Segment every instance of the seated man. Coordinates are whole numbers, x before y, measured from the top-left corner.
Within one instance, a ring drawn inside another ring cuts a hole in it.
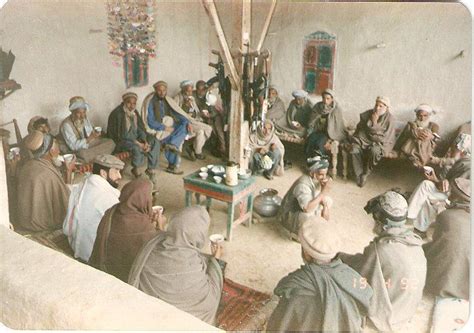
[[[400,150],[404,153],[416,168],[421,168],[429,163],[438,164],[441,160],[433,155],[437,139],[439,138],[439,126],[435,123],[430,121],[433,110],[428,104],[420,104],[415,110],[417,120],[408,122],[400,137],[399,142],[401,146]]]
[[[90,109],[89,104],[86,103],[83,97],[77,96],[71,98],[69,108],[71,115],[64,120],[60,126],[60,132],[58,136],[61,151],[63,154],[68,153],[74,153],[86,162],[89,162],[93,160],[95,156],[102,154],[111,154],[115,147],[113,140],[101,137],[101,132],[96,131],[93,127],[87,116],[87,111]]]
[[[215,155],[218,157],[225,156],[226,152],[226,145],[224,129],[224,121],[223,114],[216,109],[217,97],[209,92],[205,81],[200,80],[196,84],[196,90],[192,93],[197,106],[199,108],[201,117],[204,122],[212,127],[212,134],[210,140],[215,151]]]
[[[364,249],[363,253],[352,255],[340,253],[339,258],[360,274],[362,278],[356,285],[364,286],[368,283],[373,289],[374,294],[371,300],[368,316],[379,331],[403,330],[403,326],[413,317],[422,298],[426,275],[426,259],[423,251],[421,238],[405,227],[407,208],[407,202],[403,196],[393,191],[388,191],[383,194],[371,199],[364,208],[368,213],[373,215],[375,222],[375,232],[379,235]]]
[[[166,232],[162,232],[143,246],[134,262],[129,275],[129,284],[149,295],[160,299],[214,326],[216,314],[221,297],[223,286],[223,273],[218,260],[222,254],[222,245],[215,246],[211,245],[211,255],[205,254],[200,251],[206,243],[210,222],[210,217],[205,208],[201,206],[186,207],[172,217]]]
[[[408,213],[408,218],[413,224],[416,232],[426,238],[426,232],[431,224],[435,221],[438,214],[445,208],[448,197],[449,183],[460,177],[470,179],[471,161],[471,157],[466,146],[464,149],[462,143],[457,146],[456,151],[460,151],[460,158],[452,165],[447,165],[442,167],[439,178],[433,170],[425,171],[424,175],[426,179],[419,184],[413,192],[409,200]]]
[[[206,124],[203,119],[201,112],[193,96],[193,81],[186,80],[180,83],[181,91],[174,99],[183,110],[188,114],[190,123],[188,127],[188,134],[190,138],[194,138],[192,145],[188,144],[184,146],[189,156],[192,161],[196,160],[196,158],[201,160],[205,158],[202,152],[202,150],[206,142],[210,137],[212,133],[212,127]]]
[[[279,97],[277,88],[275,85],[271,85],[268,89],[267,108],[267,112],[264,118],[271,121],[275,124],[282,124],[284,127],[286,124],[286,109],[284,103],[280,97]]]
[[[390,153],[395,143],[395,118],[390,111],[390,103],[389,98],[378,96],[374,108],[360,114],[360,119],[355,132],[351,140],[351,147],[350,151],[352,156],[352,163],[356,179],[357,185],[361,187],[365,185],[367,178],[374,168],[382,158]]]
[[[31,118],[29,122],[27,128],[29,134],[35,130],[37,130],[46,134],[50,133],[50,126],[47,118],[46,118],[39,116],[33,116],[35,117]]]
[[[321,155],[328,156],[330,155],[330,147],[331,141],[342,141],[345,137],[345,126],[342,111],[334,96],[334,91],[327,89],[322,92],[322,101],[315,104],[312,111],[309,121],[308,130],[308,136],[305,145],[305,153],[308,158],[314,151],[318,151]]]
[[[428,243],[423,246],[427,260],[428,266],[426,290],[435,296],[459,298],[469,300],[469,279],[471,244],[471,237],[470,198],[471,192],[469,180],[462,178],[455,178],[451,184],[451,194],[449,198],[452,201],[447,210],[438,215],[434,228],[433,241]]]
[[[94,160],[92,174],[84,178],[82,182],[73,186],[70,197],[66,216],[63,223],[63,233],[67,236],[75,257],[87,263],[92,252],[96,236],[98,226],[106,210],[119,202],[120,191],[117,189],[119,180],[121,179],[120,170],[124,168],[124,163],[116,157],[112,155],[98,155]]]
[[[284,147],[279,138],[274,134],[274,125],[270,120],[266,120],[263,125],[258,125],[257,131],[250,134],[250,144],[253,154],[249,167],[255,174],[263,173],[264,177],[272,181],[275,172],[279,175],[283,175],[284,171],[283,159],[284,155]]]
[[[108,119],[108,134],[114,141],[116,145],[115,152],[130,151],[132,155],[132,173],[137,179],[140,175],[138,168],[144,164],[145,156],[148,161],[146,172],[150,179],[156,183],[155,175],[158,167],[158,160],[160,149],[160,142],[153,136],[147,134],[143,121],[136,110],[137,94],[130,92],[124,94],[122,97],[123,102],[113,110]]]
[[[327,222],[318,217],[314,217],[302,223],[299,234],[304,265],[281,280],[275,289],[274,294],[280,297],[278,305],[273,312],[268,322],[267,331],[346,332],[360,332],[362,327],[362,318],[366,315],[373,292],[371,287],[367,284],[354,289],[354,281],[361,281],[361,276],[335,256],[342,246],[337,224]]]
[[[281,131],[296,135],[300,137],[304,137],[306,133],[306,129],[308,118],[310,115],[312,107],[310,103],[307,99],[307,92],[303,90],[295,90],[291,95],[295,98],[290,103],[287,110],[286,115],[286,119],[281,120],[280,122],[276,124],[276,128]]]
[[[174,100],[167,95],[167,83],[163,81],[158,81],[153,86],[154,92],[147,95],[144,100],[142,106],[141,115],[146,129],[148,133],[155,136],[165,150],[165,156],[168,161],[168,166],[165,171],[171,173],[180,175],[184,172],[178,169],[180,159],[179,158],[181,147],[188,133],[189,116],[179,107]]]
[[[35,232],[49,230],[59,229],[66,214],[68,200],[70,191],[56,167],[62,166],[59,157],[59,147],[57,142],[51,135],[35,130],[25,137],[23,141],[24,147],[31,151],[33,157],[20,166],[17,178],[17,185],[18,225],[19,229],[23,229]],[[72,167],[75,163],[71,163],[68,167]]]
[[[300,225],[303,221],[316,215],[321,215],[324,219],[329,220],[329,210],[333,200],[328,196],[331,180],[327,175],[329,165],[328,161],[323,159],[319,156],[307,159],[308,169],[308,175],[303,175],[295,181],[283,198],[278,214],[280,221],[286,229],[290,231],[291,237],[297,241],[297,236]]]

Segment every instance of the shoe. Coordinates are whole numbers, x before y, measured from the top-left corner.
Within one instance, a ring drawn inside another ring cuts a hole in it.
[[[166,151],[167,151],[180,155],[181,153],[178,148],[174,145],[170,144],[165,144],[164,149]]]
[[[366,184],[368,176],[367,174],[362,174],[361,176],[360,174],[357,184],[359,187],[363,187]]]
[[[177,175],[182,175],[184,173],[181,169],[180,171],[176,166],[168,166],[168,168],[164,170],[169,173],[171,173]]]
[[[145,172],[149,179],[153,182],[155,181],[157,172],[156,173],[156,169],[146,169],[146,171]]]
[[[188,156],[189,160],[194,161],[196,160],[196,155],[192,146],[188,144],[186,144],[185,143],[184,148]]]
[[[138,172],[138,168],[134,167],[133,167],[131,171],[134,177],[136,178],[140,178],[142,174]]]
[[[419,230],[415,228],[414,227],[413,232],[419,236],[423,239],[426,239],[427,237],[427,233]]]
[[[273,176],[270,172],[266,171],[264,171],[263,174],[265,178],[269,180],[273,180]]]
[[[195,158],[200,159],[198,160],[203,160],[205,159],[205,155],[203,154],[199,154],[195,153]]]

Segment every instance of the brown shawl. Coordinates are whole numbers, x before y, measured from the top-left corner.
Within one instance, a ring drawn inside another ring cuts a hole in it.
[[[51,162],[44,159],[30,159],[20,168],[18,176],[18,223],[20,228],[32,231],[41,231],[61,228],[66,214],[70,192],[61,175]]]
[[[463,209],[457,208],[450,208],[438,215],[434,228],[433,241],[428,243],[423,246],[427,259],[428,265],[426,290],[436,296],[447,297],[455,297],[469,300],[469,275],[471,246],[470,231],[470,213]]]
[[[156,231],[151,219],[152,213],[152,185],[148,180],[140,179],[136,179],[126,184],[123,188],[119,199],[120,202],[107,210],[100,223],[97,231],[97,235],[89,262],[93,266],[111,274],[124,281],[127,282],[130,269],[137,254],[144,244],[156,235]]]
[[[341,259],[365,278],[374,291],[374,295],[371,300],[369,310],[369,317],[379,331],[390,331],[398,329],[412,318],[416,311],[418,305],[421,301],[426,277],[426,259],[422,247],[422,240],[411,231],[403,228],[390,228],[377,237],[365,248],[363,253],[354,255],[340,254]]]
[[[391,152],[395,144],[395,117],[388,111],[379,117],[377,123],[373,125],[371,118],[371,114],[373,113],[373,109],[360,113],[360,120],[357,126],[356,131],[352,139],[352,140],[358,144],[364,149],[373,144],[380,144],[383,148],[385,157]]]
[[[345,138],[345,125],[341,108],[340,108],[338,103],[334,100],[332,110],[328,113],[327,126],[327,132],[330,139],[340,141]],[[309,126],[307,127],[314,127],[318,119],[324,115],[324,102],[318,102],[313,108],[309,121],[308,120]]]
[[[434,140],[428,140],[430,139],[423,140],[419,139],[418,136],[419,129],[417,123],[409,121],[406,126],[402,132],[398,141],[401,147],[400,150],[404,153],[413,161],[417,164],[426,165],[430,161],[434,151],[435,145]],[[439,133],[439,127],[436,123],[430,122],[426,128],[433,133]]]
[[[210,219],[209,215],[203,206],[194,206],[183,209],[171,219],[166,233],[160,233],[146,244],[137,256],[130,273],[128,283],[149,295],[160,299],[208,323],[213,324],[221,296],[223,285],[223,279],[222,272],[216,260],[199,252],[206,242]]]

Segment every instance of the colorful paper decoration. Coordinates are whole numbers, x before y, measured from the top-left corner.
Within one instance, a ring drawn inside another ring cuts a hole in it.
[[[109,51],[112,55],[118,56],[123,58],[124,70],[124,74],[127,87],[134,86],[140,86],[148,84],[148,59],[156,57],[155,50],[156,46],[155,37],[155,23],[154,18],[155,0],[107,0],[108,23]]]

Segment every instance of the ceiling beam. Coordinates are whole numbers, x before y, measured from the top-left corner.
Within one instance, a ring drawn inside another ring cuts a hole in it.
[[[235,66],[220,20],[217,11],[214,0],[200,0],[203,6],[211,21],[211,24],[215,29],[221,50],[221,57],[224,63],[226,69],[229,74],[231,84],[233,89],[237,90],[240,84],[240,77]]]
[[[258,43],[256,49],[257,53],[260,52],[262,46],[267,35],[268,31],[275,9],[277,1],[278,0],[272,0],[272,2],[262,30],[259,42]]]

